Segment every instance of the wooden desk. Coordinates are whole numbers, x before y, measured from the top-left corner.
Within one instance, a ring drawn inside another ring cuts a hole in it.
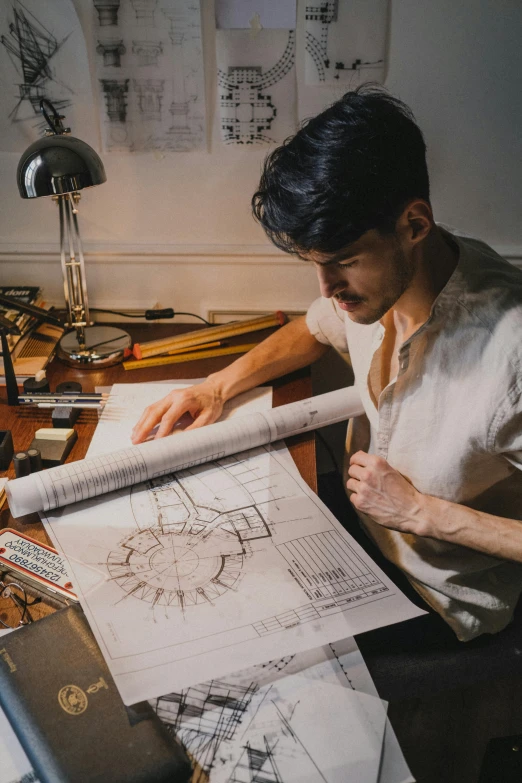
[[[69,367],[55,358],[48,367],[47,374],[52,391],[60,383],[67,380],[74,380],[81,383],[84,391],[94,391],[96,386],[107,386],[116,383],[132,383],[181,378],[201,378],[228,365],[237,356],[226,356],[184,363],[127,371],[120,365],[101,370],[84,370]],[[5,389],[0,388],[0,429],[12,430],[15,451],[28,448],[38,428],[51,426],[51,411],[35,408],[10,407],[6,403]],[[311,382],[309,372],[305,369],[286,376],[273,382],[273,407],[311,396]],[[313,490],[317,490],[314,435],[310,433],[290,438],[287,444],[301,474]],[[134,341],[145,341],[203,328],[195,324],[154,324],[148,323],[128,324],[123,325]],[[79,438],[68,458],[68,462],[84,458],[98,420],[98,413],[94,410],[83,410],[75,426]],[[10,527],[18,529],[43,542],[50,543],[37,514],[30,515],[15,521],[5,504],[0,514],[0,528]],[[252,342],[262,340],[274,330],[270,329],[254,333]],[[14,478],[14,470],[11,464],[9,471],[0,475]],[[244,342],[244,335],[230,340],[231,344]],[[137,420],[142,411],[135,411]]]

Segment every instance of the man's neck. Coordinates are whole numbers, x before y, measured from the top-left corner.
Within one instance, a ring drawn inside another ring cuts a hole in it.
[[[434,225],[433,229],[416,252],[417,257],[414,259],[416,270],[412,283],[387,315],[382,321],[386,328],[393,326],[397,333],[399,345],[407,340],[429,318],[434,301],[442,290],[455,270],[458,262],[458,246],[445,236],[438,227]]]

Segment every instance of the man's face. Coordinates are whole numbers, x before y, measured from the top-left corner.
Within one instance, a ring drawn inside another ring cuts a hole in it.
[[[352,321],[362,324],[371,324],[382,318],[408,288],[414,276],[415,268],[412,258],[406,255],[395,234],[381,235],[377,230],[371,230],[362,235],[359,239],[337,254],[325,254],[312,252],[303,257],[308,261],[312,261],[316,268],[322,297],[335,299],[340,309],[346,311]]]

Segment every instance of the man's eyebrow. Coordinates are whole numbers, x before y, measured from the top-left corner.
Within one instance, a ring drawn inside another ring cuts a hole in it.
[[[341,261],[347,261],[354,257],[358,255],[357,251],[345,249],[337,253],[324,262],[314,261],[314,263],[320,266],[328,266],[337,263]]]

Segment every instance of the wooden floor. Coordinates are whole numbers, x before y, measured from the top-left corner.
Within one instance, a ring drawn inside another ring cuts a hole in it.
[[[480,683],[473,687],[437,693],[422,700],[417,699],[389,704],[388,714],[395,730],[403,752],[417,783],[478,783],[481,765],[488,741],[495,737],[503,737],[522,733],[522,677]],[[502,769],[500,767],[494,783],[503,783]]]

